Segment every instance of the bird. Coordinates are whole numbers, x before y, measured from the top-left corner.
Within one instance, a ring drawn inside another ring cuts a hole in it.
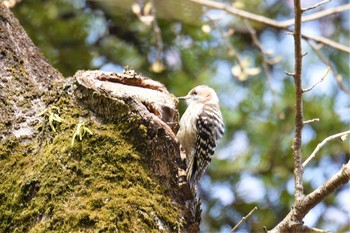
[[[196,186],[204,174],[211,160],[216,148],[217,142],[224,134],[224,125],[217,94],[213,89],[206,85],[201,85],[195,87],[189,91],[187,95],[177,99],[181,100],[185,100],[188,106],[180,120],[179,129],[176,135],[180,143],[180,148],[186,155],[186,162],[187,166],[186,171],[186,179],[191,187]]]

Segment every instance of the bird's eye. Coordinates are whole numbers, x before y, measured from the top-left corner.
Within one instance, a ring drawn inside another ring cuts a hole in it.
[[[192,93],[193,95],[197,95],[198,94],[197,91],[193,91]]]

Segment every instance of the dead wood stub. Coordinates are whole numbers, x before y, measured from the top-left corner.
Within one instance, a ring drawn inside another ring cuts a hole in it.
[[[180,156],[179,144],[175,135],[178,129],[178,109],[177,111],[178,100],[165,89],[164,85],[143,76],[128,72],[120,73],[115,73],[99,71],[80,71],[75,74],[74,79],[76,81],[79,99],[83,103],[87,105],[95,113],[105,119],[115,121],[124,120],[136,115],[140,117],[139,121],[133,123],[147,127],[147,147],[145,151],[151,164],[149,168],[170,195],[175,204],[180,210],[180,212],[184,219],[186,232],[198,232],[200,219],[200,203],[192,192],[187,184],[181,185],[178,184],[178,170],[185,171],[185,165]]]

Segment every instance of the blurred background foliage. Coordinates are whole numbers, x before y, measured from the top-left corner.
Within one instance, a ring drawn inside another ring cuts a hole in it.
[[[294,186],[292,152],[291,148],[294,128],[294,86],[292,78],[285,75],[284,71],[292,72],[294,64],[294,39],[284,32],[253,21],[248,24],[240,18],[218,10],[211,10],[186,0],[154,0],[149,3],[145,1],[113,0],[21,0],[12,10],[34,42],[57,69],[66,76],[72,76],[78,69],[97,69],[120,72],[127,65],[144,74],[165,84],[171,92],[178,96],[185,95],[194,85],[205,84],[212,86],[219,95],[226,126],[226,131],[211,165],[199,188],[203,211],[201,232],[227,232],[256,205],[259,209],[240,227],[239,232],[261,232],[264,225],[269,229],[276,225],[292,209]],[[320,122],[315,122],[306,126],[303,132],[303,161],[325,137],[349,129],[350,117],[349,98],[336,82],[334,74],[330,72],[323,82],[304,95],[304,120],[320,118]],[[308,225],[338,232],[350,231],[350,188],[349,183],[313,209],[304,220]],[[305,170],[305,194],[309,193],[335,174],[350,157],[349,139],[344,142],[336,140],[327,144]],[[349,45],[349,11],[302,24],[306,34],[322,36]],[[293,19],[293,2],[272,0],[233,1],[223,0],[221,2],[257,14],[280,20]],[[327,67],[315,54],[310,45],[303,40],[303,51],[308,53],[303,60],[303,87],[309,87],[323,76]],[[329,60],[343,79],[343,83],[349,90],[349,54],[324,46],[319,49]],[[264,56],[254,43],[248,25],[255,27],[257,37],[264,51]],[[325,4],[309,13],[348,3],[341,0]],[[309,6],[318,2],[314,1],[306,1]],[[159,29],[159,33],[154,28],[155,21]],[[271,60],[270,64],[264,64],[264,60]],[[186,108],[182,103],[181,112]]]

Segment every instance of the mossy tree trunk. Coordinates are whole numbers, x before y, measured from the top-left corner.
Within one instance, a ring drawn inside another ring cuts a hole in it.
[[[200,214],[199,203],[186,185],[179,186],[177,174],[183,167],[179,152],[179,146],[174,134],[177,119],[176,100],[165,88],[152,81],[147,79],[135,84],[139,77],[133,74],[134,79],[117,79],[118,84],[110,83],[109,77],[115,78],[115,74],[99,73],[92,81],[86,77],[93,73],[79,72],[74,77],[66,79],[45,60],[40,52],[34,45],[18,22],[4,5],[0,2],[0,171],[0,232],[45,232],[52,231],[73,232],[77,231],[92,232],[197,232]],[[155,92],[159,99],[151,100],[135,95],[128,95],[127,89],[143,88],[147,92]],[[118,95],[122,92],[109,93],[103,85],[111,86],[116,85],[124,89],[126,94]],[[163,107],[163,98],[168,99],[172,106]],[[102,86],[94,85],[103,82]]]

